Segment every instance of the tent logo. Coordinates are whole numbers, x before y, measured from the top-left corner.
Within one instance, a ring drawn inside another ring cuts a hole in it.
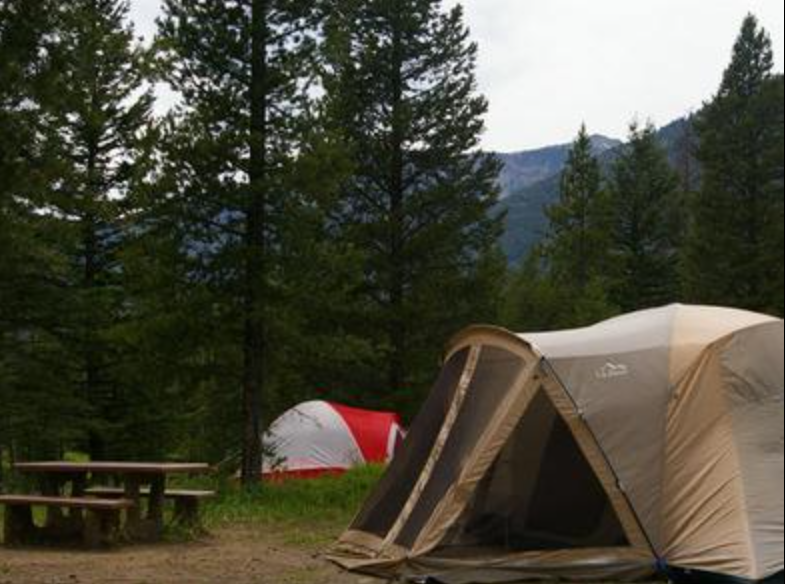
[[[626,377],[630,376],[630,369],[627,365],[615,362],[608,362],[596,371],[595,375],[598,380],[609,380]]]

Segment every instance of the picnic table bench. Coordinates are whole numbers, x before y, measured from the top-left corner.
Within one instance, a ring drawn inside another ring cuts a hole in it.
[[[201,528],[200,508],[201,502],[216,497],[216,492],[208,490],[193,490],[177,489],[165,491],[165,499],[171,500],[175,503],[174,516],[175,523],[190,528]],[[112,499],[125,498],[125,489],[116,487],[98,486],[86,490],[86,495]],[[151,495],[151,490],[143,487],[140,491],[140,497],[148,499]]]
[[[8,508],[5,527],[6,543],[15,544],[55,537],[80,534],[85,543],[93,547],[113,542],[118,532],[128,540],[154,541],[160,539],[164,529],[164,509],[167,499],[176,502],[175,519],[189,526],[199,526],[199,503],[215,494],[210,491],[166,490],[167,476],[205,474],[211,469],[207,464],[181,463],[50,462],[33,462],[13,465],[18,472],[34,476],[38,480],[40,493],[29,495],[7,495],[0,498],[0,504]],[[44,507],[47,511],[46,526],[37,529],[32,522],[32,507]],[[99,477],[112,477],[117,480],[119,487],[88,486]]]
[[[4,529],[4,540],[7,545],[29,545],[37,542],[47,535],[52,536],[65,537],[77,533],[82,535],[85,546],[92,548],[114,544],[119,533],[122,512],[134,506],[134,502],[124,498],[114,499],[102,499],[79,497],[55,497],[32,495],[0,495],[0,505],[7,506]],[[65,520],[61,520],[56,527],[51,526],[48,530],[34,526],[33,507],[40,507],[84,511],[85,515],[74,515]]]

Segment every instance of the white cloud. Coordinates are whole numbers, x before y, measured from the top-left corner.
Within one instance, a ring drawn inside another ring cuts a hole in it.
[[[732,45],[746,13],[756,13],[775,40],[778,68],[783,69],[783,3],[768,0],[558,0],[463,0],[469,23],[481,49],[480,68],[481,87],[491,101],[486,144],[493,149],[514,150],[570,140],[584,120],[592,131],[618,137],[623,136],[630,121],[636,117],[664,124],[697,108],[716,91],[723,71],[729,61]]]
[[[596,132],[618,137],[625,134],[628,123],[636,117],[664,124],[700,106],[717,88],[743,18],[749,12],[755,13],[774,37],[779,71],[783,67],[784,9],[781,0],[446,0],[447,4],[464,3],[468,21],[480,46],[480,84],[491,103],[486,144],[491,149],[516,150],[571,140],[583,120]],[[134,16],[143,35],[151,35],[161,0],[133,0]]]

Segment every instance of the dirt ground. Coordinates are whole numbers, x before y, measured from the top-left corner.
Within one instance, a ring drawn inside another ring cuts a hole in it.
[[[88,552],[80,550],[48,549],[9,549],[0,547],[0,584],[385,584],[380,580],[343,573],[318,557],[324,545],[324,534],[318,529],[285,528],[276,533],[265,532],[256,527],[233,526],[216,530],[208,537],[193,542],[124,547],[105,552]]]
[[[275,534],[266,534],[257,529],[240,527],[217,530],[209,538],[185,544],[167,544],[122,548],[113,551],[96,553],[73,550],[11,550],[0,548],[0,584],[379,584],[376,580],[341,573],[318,558],[319,546],[314,544],[295,544]]]

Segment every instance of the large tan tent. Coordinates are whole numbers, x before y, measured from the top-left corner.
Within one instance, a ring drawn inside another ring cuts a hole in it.
[[[459,335],[450,346],[441,376],[412,429],[406,444],[372,497],[330,556],[346,568],[384,577],[458,584],[514,583],[535,580],[638,580],[652,577],[657,571],[715,582],[781,581],[783,566],[783,321],[738,310],[678,305],[629,315],[585,329],[555,333],[518,335],[496,328],[474,327]]]

